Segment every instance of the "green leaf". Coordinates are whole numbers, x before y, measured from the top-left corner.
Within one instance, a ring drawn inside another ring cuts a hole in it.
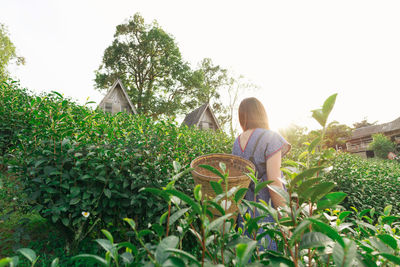
[[[223,207],[217,203],[211,200],[206,202],[209,206],[207,208],[208,212],[211,208],[215,208],[218,212],[219,210],[220,215],[225,215],[225,211]]]
[[[126,218],[122,219],[129,224],[133,230],[136,230],[136,225],[134,221],[132,219],[128,218]]]
[[[305,220],[303,220],[295,229],[293,232],[289,242],[292,245],[297,241],[302,234],[307,228],[311,223],[311,221]]]
[[[221,162],[219,162],[219,166],[221,170],[225,173],[226,171],[226,167],[225,163]]]
[[[237,204],[240,200],[242,200],[246,193],[247,193],[248,189],[249,188],[240,188],[235,194],[234,199]]]
[[[312,152],[314,149],[316,145],[318,145],[321,141],[321,137],[317,137],[317,138],[313,140],[311,144],[310,144],[308,148],[308,152]]]
[[[72,187],[70,190],[72,197],[73,197],[77,196],[80,192],[80,188],[78,187]]]
[[[32,249],[26,248],[21,248],[16,251],[20,253],[32,263],[36,261],[37,257],[36,258],[36,254]]]
[[[392,209],[392,205],[389,205],[385,207],[384,210],[384,214],[385,216],[389,216]]]
[[[223,189],[220,183],[214,181],[210,181],[210,184],[212,188],[216,194],[217,195],[221,194],[223,193]]]
[[[104,193],[106,197],[110,199],[111,197],[111,190],[107,189],[104,189]]]
[[[354,241],[347,239],[345,239],[346,244],[343,246],[337,242],[333,248],[332,255],[336,266],[341,266],[343,267],[352,266],[353,260],[355,259],[357,251],[357,246]]]
[[[58,267],[59,265],[59,258],[56,258],[52,261],[51,266],[52,267]]]
[[[70,205],[75,205],[79,203],[80,202],[80,198],[74,198],[70,200]]]
[[[331,191],[335,186],[336,185],[332,182],[322,182],[318,184],[312,187],[314,187],[313,193],[311,197],[311,201],[314,202],[318,201],[320,199]]]
[[[345,245],[345,244],[342,238],[335,229],[334,229],[328,225],[318,220],[312,218],[308,218],[306,219],[310,221],[315,225],[324,233],[333,240],[338,242],[343,248]]]
[[[124,248],[129,248],[135,256],[136,255],[138,254],[138,250],[137,250],[136,246],[129,242],[120,242],[122,243],[118,243],[117,248],[118,251],[121,248],[126,247]]]
[[[161,241],[158,245],[155,254],[155,258],[157,262],[157,263],[162,264],[166,261],[170,254],[170,252],[166,251],[166,249],[171,248],[175,248],[178,246],[179,242],[179,238],[175,236],[171,235],[171,236],[166,237],[163,239]]]
[[[284,198],[284,199],[287,204],[291,202],[290,201],[289,194],[281,187],[276,186],[272,186],[268,185],[268,189],[269,188],[273,191],[279,195]]]
[[[8,257],[0,259],[0,267],[4,267],[8,265],[8,264],[12,262],[12,258]]]
[[[265,188],[270,184],[274,182],[270,180],[268,181],[264,181],[258,184],[257,185],[254,190],[254,194],[257,195],[259,191],[263,189],[264,188]]]
[[[185,262],[181,259],[177,257],[171,256],[163,263],[162,267],[184,267],[186,266]]]
[[[172,179],[175,181],[179,179],[181,177],[194,170],[194,168],[189,168],[173,176]]]
[[[105,239],[96,239],[95,241],[105,250],[108,252],[111,252],[113,248],[113,245],[109,240]]]
[[[298,160],[300,161],[304,159],[309,153],[308,151],[304,151],[298,156]]]
[[[173,164],[174,172],[177,173],[181,170],[181,166],[182,167],[180,163],[176,161],[173,161]]]
[[[241,244],[238,244],[236,247],[237,250],[239,246],[240,251],[240,255],[241,257],[238,256],[240,265],[238,266],[247,266],[255,248],[256,248],[257,242],[252,240],[245,244],[247,246],[241,246]]]
[[[400,217],[396,216],[387,216],[382,218],[382,222],[383,224],[387,224],[391,225],[394,221],[400,221]]]
[[[321,200],[317,202],[317,207],[319,210],[323,210],[327,208],[332,208],[340,203],[346,198],[347,194],[342,192],[335,192],[325,195]]]
[[[278,214],[277,210],[272,207],[272,206],[267,204],[264,200],[260,199],[259,198],[259,202],[251,202],[244,200],[243,199],[244,203],[247,203],[247,205],[255,206],[255,207],[260,209],[266,212],[271,215],[275,222],[279,221],[278,220]]]
[[[194,196],[197,201],[200,201],[202,198],[201,188],[202,186],[201,184],[197,184],[194,189]]]
[[[323,167],[315,167],[313,168],[307,169],[304,171],[300,173],[293,179],[291,184],[296,184],[300,181],[304,180],[306,178],[310,178],[314,176],[317,172],[325,168]]]
[[[201,266],[201,263],[192,255],[187,252],[184,251],[179,249],[172,248],[168,248],[164,250],[167,252],[171,252],[179,255],[184,257],[188,259],[194,263],[198,266]]]
[[[374,247],[381,253],[391,253],[393,252],[392,249],[378,238],[374,236],[373,236],[369,238],[369,241],[373,247]]]
[[[75,256],[70,259],[75,260],[81,260],[79,259],[86,260],[92,260],[103,266],[108,266],[107,261],[104,259],[96,255],[88,254],[82,254]]]
[[[312,113],[312,117],[323,127],[325,127],[327,118],[324,115],[322,111],[322,109],[316,109],[311,111]]]
[[[224,223],[224,221],[232,216],[232,213],[230,213],[213,220],[206,228],[205,233],[206,237],[210,231],[214,230],[218,230],[220,226]]]
[[[213,167],[209,165],[205,165],[201,164],[197,166],[208,170],[220,177],[220,178],[225,179],[225,177],[220,171]]]
[[[195,201],[185,194],[181,192],[174,189],[170,190],[165,190],[165,192],[172,195],[177,197],[188,204],[197,214],[201,214],[201,208],[199,204],[195,202]]]
[[[190,208],[184,208],[186,209],[182,209],[177,211],[171,215],[169,221],[169,225],[171,225],[175,223],[183,214],[187,212]]]
[[[139,191],[141,192],[146,192],[162,197],[164,200],[169,201],[170,199],[168,195],[165,191],[155,188],[144,188]]]
[[[240,262],[241,262],[244,256],[245,256],[245,252],[247,248],[247,244],[241,243],[236,245],[236,254]]]
[[[141,238],[146,235],[153,234],[153,233],[152,231],[148,229],[143,229],[145,230],[141,230],[138,234],[138,237]]]
[[[345,218],[353,212],[350,211],[343,211],[343,213],[342,211],[338,217],[342,222],[344,219]]]
[[[333,241],[329,238],[329,237],[322,233],[318,232],[307,232],[309,233],[305,233],[302,238],[299,247],[299,249],[303,249],[314,248],[324,247],[329,243]]]
[[[334,107],[337,95],[337,93],[335,93],[327,98],[324,103],[322,109],[323,114],[327,117],[326,118],[328,117],[333,108]]]
[[[311,191],[309,190],[312,186],[322,180],[320,179],[322,178],[310,178],[306,180],[298,187],[297,193],[305,198],[310,195],[308,194],[310,193],[306,193]],[[306,194],[306,196],[303,196],[303,194]]]
[[[69,219],[65,217],[61,219],[62,223],[66,226],[70,225],[69,224]]]
[[[165,212],[161,215],[159,222],[160,222],[160,225],[162,225],[165,221],[168,215],[168,211],[167,211]]]
[[[394,263],[398,265],[400,265],[400,257],[395,256],[390,254],[384,253],[379,253],[381,254],[377,254],[379,255]]]
[[[396,250],[398,246],[397,243],[396,239],[391,236],[392,235],[385,234],[381,234],[376,236],[378,237],[378,238],[387,245],[391,247],[392,249]]]
[[[112,234],[108,231],[104,229],[101,230],[101,231],[113,245],[114,241]]]

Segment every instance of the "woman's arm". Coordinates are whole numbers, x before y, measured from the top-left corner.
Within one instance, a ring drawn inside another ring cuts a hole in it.
[[[283,185],[281,179],[280,181],[281,175],[281,151],[279,151],[267,159],[266,168],[268,180],[274,181],[270,185],[279,187],[283,189]],[[269,189],[269,190],[273,205],[275,208],[285,206],[286,204],[284,198],[275,192]]]

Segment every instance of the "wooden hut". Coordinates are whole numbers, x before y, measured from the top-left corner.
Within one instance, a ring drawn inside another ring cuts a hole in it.
[[[134,106],[130,100],[125,88],[118,78],[110,88],[107,93],[98,106],[98,107],[106,112],[109,112],[113,114],[120,112],[125,112],[131,114],[138,114]]]
[[[212,129],[213,130],[220,130],[220,126],[217,119],[216,118],[212,111],[209,103],[207,103],[192,111],[191,113],[187,114],[183,122],[185,124],[189,126],[189,127],[194,126],[198,127],[199,129],[206,130]]]
[[[348,152],[360,155],[364,157],[374,157],[374,152],[369,150],[369,145],[372,141],[372,135],[379,133],[383,134],[389,138],[399,146],[400,146],[400,117],[395,120],[391,122],[378,125],[374,125],[360,128],[354,130],[350,139],[346,143],[347,150]]]

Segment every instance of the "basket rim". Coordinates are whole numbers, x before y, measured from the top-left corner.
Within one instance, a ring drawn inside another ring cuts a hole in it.
[[[235,158],[244,162],[250,166],[254,171],[256,170],[255,165],[250,161],[246,159],[236,155],[231,154],[219,153],[210,153],[212,154],[207,154],[197,157],[191,162],[190,166],[193,170],[191,172],[196,175],[198,179],[205,180],[218,180],[222,178],[218,177],[211,177],[201,174],[194,169],[193,166],[194,163],[202,158],[217,155],[224,157],[231,158]],[[229,180],[246,180],[251,178],[244,174],[243,175],[237,176],[231,176],[230,175]]]

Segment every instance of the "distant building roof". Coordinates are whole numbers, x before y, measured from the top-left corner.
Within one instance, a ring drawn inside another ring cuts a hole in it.
[[[361,138],[363,137],[370,136],[377,133],[382,133],[394,131],[400,129],[400,117],[395,120],[391,122],[378,125],[374,125],[360,128],[354,130],[352,134],[351,139]]]
[[[210,106],[209,103],[206,103],[201,106],[190,113],[186,115],[185,119],[184,119],[183,123],[189,126],[199,126],[200,121],[203,115],[206,111],[207,109],[209,110],[216,125],[219,130],[220,128],[220,126],[217,119],[212,111]]]
[[[121,81],[118,78],[110,88],[107,93],[101,101],[98,106],[99,107],[101,107],[102,106],[104,101],[105,101],[112,95],[113,91],[117,90],[117,88],[120,88],[123,94],[123,95],[126,99],[130,108],[131,108],[133,114],[137,114],[137,112],[127,93],[126,89],[123,85]]]

